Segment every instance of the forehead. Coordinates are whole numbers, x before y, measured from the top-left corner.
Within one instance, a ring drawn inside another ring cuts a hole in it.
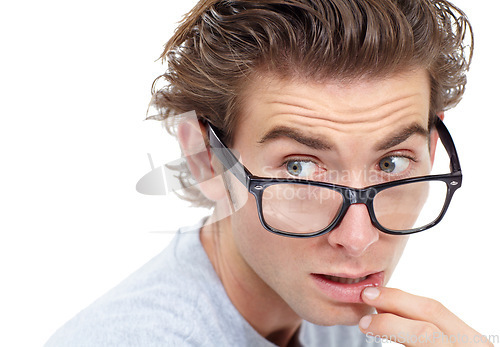
[[[388,133],[399,127],[403,127],[413,124],[419,124],[423,127],[427,127],[430,102],[430,85],[427,73],[423,68],[393,75],[385,78],[365,79],[350,82],[332,81],[319,82],[296,79],[286,80],[269,75],[256,77],[246,88],[241,99],[242,110],[235,134],[235,140],[242,138],[258,140],[274,129],[280,127],[293,128],[317,137],[346,136],[361,138],[365,140],[382,136],[384,132]]]

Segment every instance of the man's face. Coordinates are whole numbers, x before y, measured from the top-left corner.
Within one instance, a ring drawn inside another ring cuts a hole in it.
[[[233,148],[241,157],[241,161],[254,175],[266,177],[297,177],[326,181],[359,188],[387,181],[428,174],[431,166],[428,135],[416,132],[408,137],[404,130],[419,125],[426,130],[428,125],[430,89],[426,71],[418,70],[384,79],[368,80],[347,84],[285,81],[270,77],[258,79],[247,91],[240,120],[235,133]],[[319,325],[354,324],[371,309],[359,301],[362,285],[350,284],[339,278],[347,278],[354,282],[368,275],[370,285],[385,285],[391,276],[407,242],[407,237],[384,234],[372,225],[366,206],[360,204],[352,205],[339,226],[329,233],[321,236],[303,239],[288,238],[270,233],[261,226],[254,197],[233,177],[230,183],[233,201],[239,208],[231,217],[231,251],[233,264],[244,277],[240,279],[241,284],[288,306],[304,319]]]

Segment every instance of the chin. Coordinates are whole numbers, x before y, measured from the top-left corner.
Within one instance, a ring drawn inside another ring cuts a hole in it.
[[[297,312],[303,319],[311,323],[322,326],[345,325],[358,325],[360,319],[364,316],[375,312],[374,308],[365,304],[358,304],[346,303],[344,304],[335,304],[335,306],[329,309],[324,309],[318,308],[308,312]]]

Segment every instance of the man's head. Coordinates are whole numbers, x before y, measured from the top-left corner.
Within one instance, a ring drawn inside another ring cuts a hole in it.
[[[236,128],[232,147],[248,170],[257,177],[298,178],[329,182],[359,188],[430,173],[435,143],[426,132],[413,131],[406,136],[406,129],[427,129],[430,87],[426,72],[422,69],[390,76],[384,79],[367,80],[353,83],[285,81],[271,77],[261,79],[245,99],[242,117]],[[406,244],[408,236],[394,236],[380,232],[372,223],[366,206],[362,204],[351,205],[339,225],[331,232],[313,238],[297,239],[276,235],[264,229],[259,220],[256,201],[233,175],[227,174],[226,185],[230,187],[232,203],[236,206],[229,221],[222,221],[218,237],[224,241],[223,258],[231,260],[232,273],[242,281],[239,285],[270,288],[266,295],[277,293],[275,301],[285,303],[302,318],[321,325],[354,324],[370,310],[367,306],[360,303],[360,288],[369,285],[384,286],[391,276]],[[308,206],[304,206],[287,216],[271,210],[269,220],[276,214],[287,232],[298,226],[289,224],[304,220],[303,226],[314,228],[319,220],[330,217],[309,209],[308,216],[299,216]],[[213,180],[201,185],[203,191],[220,205],[225,203],[224,194],[213,194],[225,190],[224,183]],[[285,210],[291,210],[297,201],[312,203],[309,189],[305,199],[299,191],[294,197],[277,197]],[[359,285],[333,285],[327,281],[329,276],[342,277],[356,282],[370,276]],[[335,206],[338,199],[328,195],[316,208]],[[179,136],[185,143],[186,133],[193,132],[189,126],[181,126]],[[392,207],[395,214],[398,202],[397,188]],[[419,195],[410,193],[406,198],[417,200]],[[276,197],[266,196],[264,203]],[[198,162],[197,168],[205,166]]]
[[[169,62],[169,69],[164,76],[169,85],[156,93],[153,102],[165,117],[192,110],[222,131],[222,140],[241,156],[241,161],[255,176],[281,178],[301,178],[340,184],[355,188],[430,174],[437,138],[429,126],[430,118],[455,105],[462,96],[469,61],[463,41],[469,24],[458,9],[443,1],[268,0],[264,1],[202,1],[187,17],[165,49],[164,58]],[[354,204],[349,207],[340,224],[331,232],[307,239],[288,238],[270,233],[260,222],[256,202],[242,183],[228,173],[224,179],[211,179],[220,168],[213,156],[194,155],[189,161],[192,173],[198,179],[204,197],[216,204],[216,209],[234,209],[230,217],[222,221],[204,244],[209,255],[216,253],[218,270],[227,291],[236,307],[250,316],[262,314],[258,310],[267,305],[276,311],[291,312],[318,325],[354,324],[371,309],[360,302],[360,285],[385,285],[392,274],[408,238],[381,233],[372,222],[366,205]],[[204,147],[192,125],[179,127],[179,138],[183,149]],[[250,307],[238,297],[242,292],[253,297]],[[229,189],[231,203],[224,198]],[[399,201],[389,195],[388,200]]]

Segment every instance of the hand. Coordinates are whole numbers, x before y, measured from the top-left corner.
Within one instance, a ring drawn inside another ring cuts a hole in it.
[[[360,330],[368,336],[383,338],[409,346],[420,346],[424,345],[441,346],[494,346],[488,340],[461,320],[440,303],[434,300],[409,294],[400,290],[391,288],[385,288],[367,287],[362,294],[362,298],[365,303],[376,308],[378,313],[366,316],[361,319],[359,324]]]

